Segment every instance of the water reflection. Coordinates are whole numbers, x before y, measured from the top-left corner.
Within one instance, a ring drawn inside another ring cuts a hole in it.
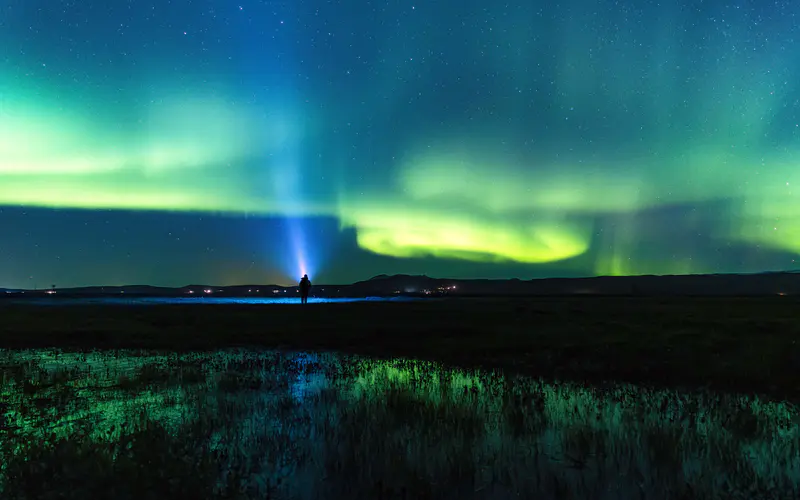
[[[296,293],[292,296],[258,297],[212,297],[208,296],[190,297],[108,296],[95,297],[89,296],[53,296],[47,297],[29,296],[8,298],[0,296],[6,304],[16,304],[48,306],[105,305],[136,305],[140,306],[149,305],[229,305],[233,304],[242,305],[300,304],[300,298]],[[421,298],[406,296],[374,296],[372,297],[309,297],[309,303],[320,303],[340,304],[360,302],[410,302],[424,300],[428,302],[438,300],[437,298]]]
[[[154,354],[145,352],[61,353],[57,351],[6,351],[1,353],[0,419],[0,497],[7,498],[43,497],[47,491],[83,498],[88,496],[134,498],[157,493],[179,498],[276,496],[280,498],[374,498],[381,497],[435,498],[560,498],[797,497],[800,475],[798,412],[794,406],[741,396],[642,390],[632,386],[586,387],[510,377],[492,373],[446,370],[435,364],[403,360],[381,361],[349,356],[241,351],[189,354]]]

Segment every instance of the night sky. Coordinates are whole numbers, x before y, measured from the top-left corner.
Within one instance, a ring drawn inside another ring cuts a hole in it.
[[[686,0],[668,2],[589,0],[560,1],[176,0],[3,0],[0,4],[0,287],[69,286],[95,284],[292,283],[307,271],[315,282],[350,282],[382,273],[422,273],[442,277],[522,277],[739,272],[796,269],[800,245],[800,22],[797,2]]]

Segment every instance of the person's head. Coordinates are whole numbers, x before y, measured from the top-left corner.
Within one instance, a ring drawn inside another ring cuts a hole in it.
[[[304,274],[303,277],[303,279],[308,279],[308,278],[307,274]]]

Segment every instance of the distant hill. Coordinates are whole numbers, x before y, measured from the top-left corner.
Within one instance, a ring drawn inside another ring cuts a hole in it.
[[[800,295],[800,271],[751,274],[681,275],[535,279],[531,280],[509,279],[505,280],[432,278],[424,275],[380,275],[348,285],[315,285],[312,290],[314,296],[351,297],[402,295],[425,296],[530,296],[553,295],[691,295],[707,296],[776,295]],[[128,294],[142,296],[285,296],[297,293],[297,286],[257,285],[219,286],[195,284],[176,288],[141,285],[115,286],[96,286],[55,290],[58,295],[95,295]],[[29,295],[46,295],[50,290],[28,291],[20,292]]]
[[[528,280],[450,279],[433,278],[423,275],[381,275],[351,285],[350,289],[360,295],[397,293],[404,294],[479,296],[504,295],[723,295],[789,295],[800,294],[800,273],[795,271],[751,274],[679,275],[571,278],[553,278]]]

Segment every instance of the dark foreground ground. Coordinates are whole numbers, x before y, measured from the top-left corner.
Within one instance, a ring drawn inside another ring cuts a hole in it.
[[[596,297],[592,298],[469,299],[396,303],[362,302],[340,304],[280,305],[37,306],[0,304],[0,348],[60,347],[66,349],[140,348],[174,350],[201,350],[243,346],[287,349],[330,350],[378,356],[408,356],[467,367],[479,366],[512,372],[590,382],[613,380],[665,386],[703,387],[763,393],[800,401],[800,301],[791,297],[682,299]]]

